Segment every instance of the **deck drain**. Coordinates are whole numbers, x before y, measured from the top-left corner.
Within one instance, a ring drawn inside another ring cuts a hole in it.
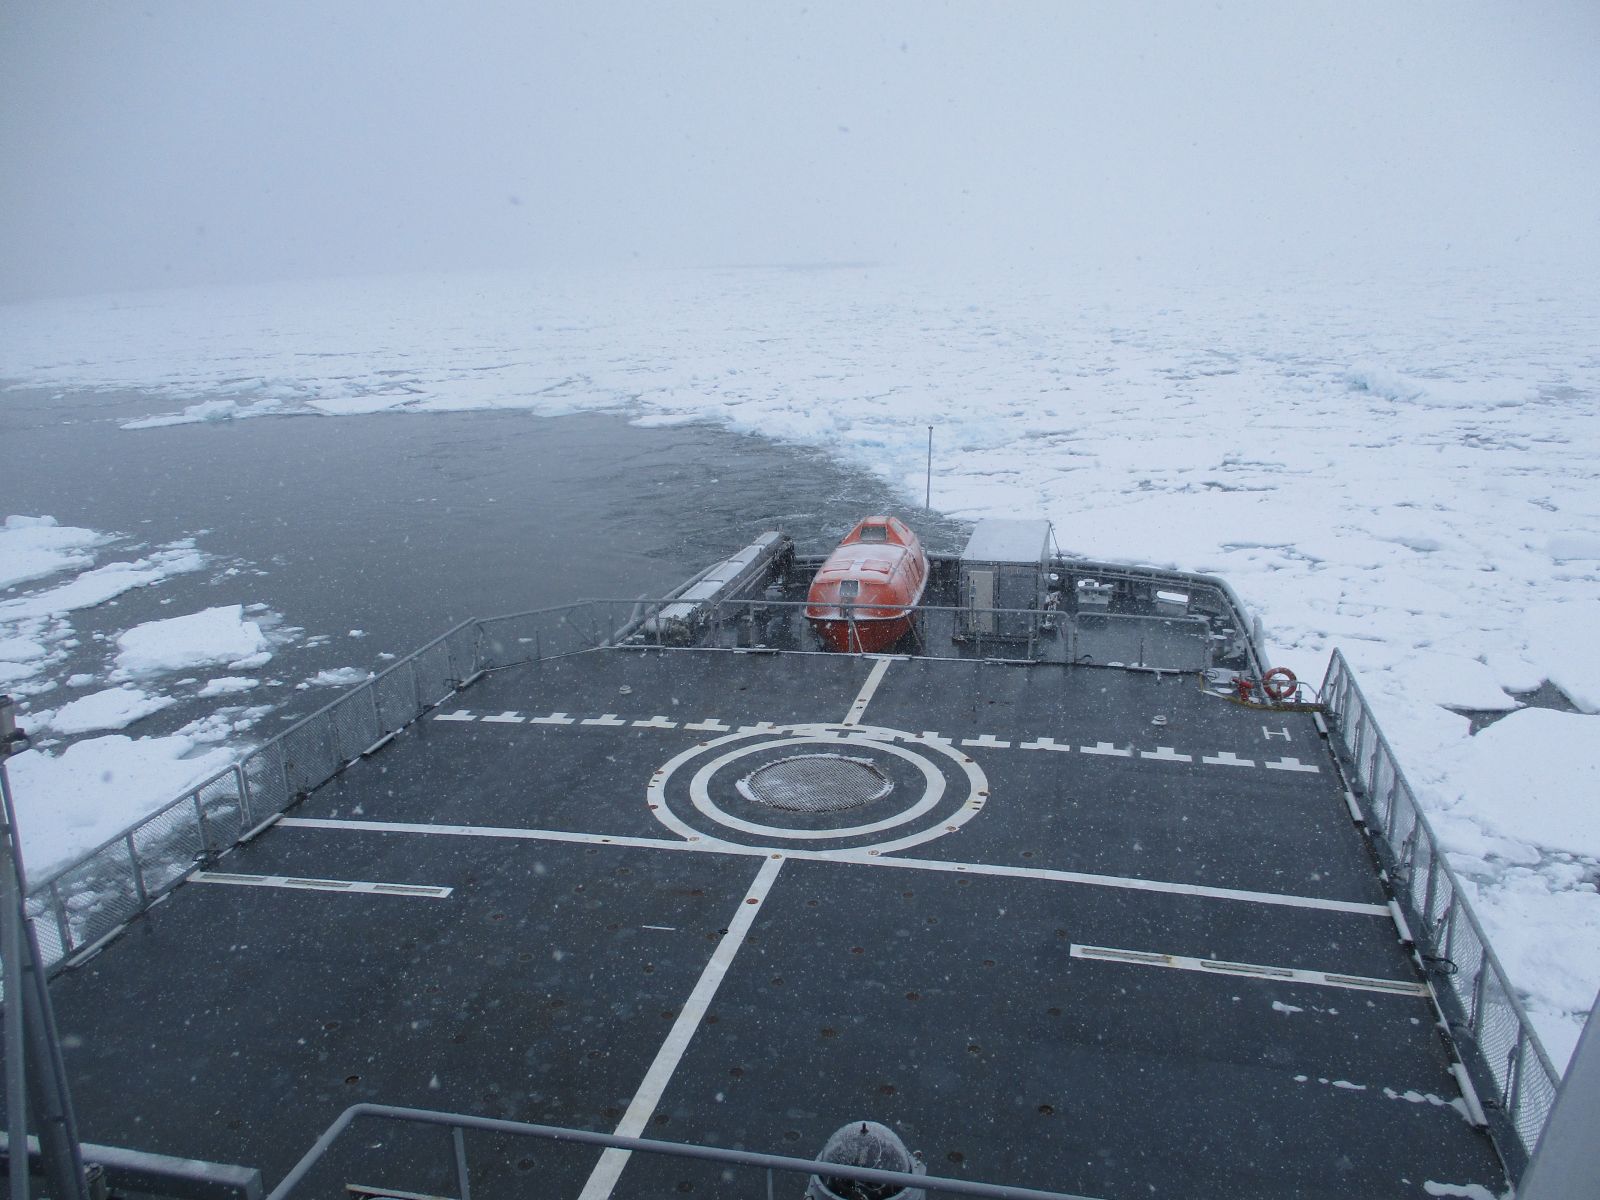
[[[789,812],[816,813],[838,812],[862,806],[887,796],[893,788],[893,783],[875,767],[871,760],[832,753],[816,753],[788,757],[768,763],[737,782],[737,791],[750,802]]]

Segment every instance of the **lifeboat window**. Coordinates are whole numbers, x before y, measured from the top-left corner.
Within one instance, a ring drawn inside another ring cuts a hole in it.
[[[841,582],[839,586],[839,600],[854,600],[859,596],[860,588],[860,581],[855,579],[848,579]]]
[[[862,542],[885,542],[887,538],[887,531],[884,525],[866,525],[861,528],[858,540]]]

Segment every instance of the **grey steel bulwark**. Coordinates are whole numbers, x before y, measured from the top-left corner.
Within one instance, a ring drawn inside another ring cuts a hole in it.
[[[54,983],[56,1005],[85,1137],[153,1153],[249,1164],[281,1180],[337,1114],[361,1102],[808,1158],[847,1120],[884,1122],[939,1176],[1102,1197],[1399,1197],[1506,1190],[1503,1167],[1462,1093],[1428,980],[1400,933],[1315,713],[1242,707],[1207,689],[1201,674],[984,658],[832,655],[764,646],[661,648],[624,608],[619,620],[639,636],[573,638],[574,626],[481,622],[441,703],[318,779],[289,815],[175,891]],[[462,1149],[481,1195],[759,1195],[762,1180],[728,1165],[523,1141],[475,1127]],[[355,1183],[443,1196],[456,1187],[449,1142],[393,1127],[338,1141],[307,1182],[321,1196]],[[882,783],[815,806],[739,783],[789,760],[856,763]],[[1232,607],[1192,625],[1207,662],[1232,649]]]

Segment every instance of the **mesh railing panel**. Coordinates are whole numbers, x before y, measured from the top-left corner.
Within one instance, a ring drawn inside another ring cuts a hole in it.
[[[479,670],[477,649],[478,631],[476,624],[467,624],[447,634],[444,640],[451,667],[451,678],[457,684],[472,677]]]
[[[1513,1075],[1520,1034],[1524,1033],[1507,982],[1494,971],[1483,972],[1481,1006],[1475,1023],[1474,1036],[1479,1051],[1493,1079],[1493,1091],[1489,1093],[1495,1106],[1503,1111],[1508,1111],[1512,1099]]]
[[[1491,950],[1450,866],[1341,654],[1335,652],[1323,684],[1322,695],[1367,815],[1368,826],[1425,961],[1430,965],[1434,986],[1514,1181],[1519,1178],[1540,1136],[1559,1087],[1559,1077],[1545,1055],[1506,974]]]
[[[1517,1102],[1511,1115],[1519,1138],[1523,1144],[1531,1148],[1536,1146],[1553,1108],[1560,1085],[1560,1080],[1539,1068],[1537,1057],[1524,1042]]]
[[[540,654],[537,635],[539,627],[536,622],[520,616],[513,616],[479,621],[479,642],[480,666],[485,669],[498,669],[535,660]]]
[[[1458,913],[1452,922],[1447,942],[1439,951],[1439,956],[1455,968],[1448,976],[1449,986],[1470,1028],[1477,1020],[1477,983],[1485,969],[1484,948],[1473,925]]]
[[[332,776],[341,763],[332,745],[330,725],[319,719],[313,719],[286,731],[280,738],[284,759],[284,766],[291,794],[308,793]]]
[[[357,758],[377,741],[381,735],[373,691],[369,684],[365,684],[337,700],[324,715],[330,726],[334,751],[340,763],[347,763]]]
[[[71,951],[69,941],[64,940],[63,929],[65,910],[56,893],[55,888],[51,887],[35,893],[28,898],[26,906],[27,917],[33,921],[42,961],[48,967],[65,959]]]
[[[421,703],[428,708],[438,703],[450,694],[459,680],[454,673],[447,645],[439,641],[419,652],[412,660]]]
[[[249,796],[250,820],[252,827],[287,808],[294,799],[285,779],[283,746],[279,740],[275,739],[245,757],[241,764]]]
[[[206,857],[206,848],[193,800],[179,802],[159,811],[134,830],[130,835],[146,893],[156,895],[168,889],[187,874],[194,864]]]
[[[391,733],[401,729],[420,714],[415,677],[411,662],[403,662],[372,681],[372,686],[382,732]]]
[[[113,932],[143,909],[148,901],[138,890],[125,844],[117,843],[103,849],[67,871],[55,881],[55,890],[60,899],[70,942],[67,953],[72,953]]]
[[[247,829],[238,780],[238,773],[231,771],[201,786],[197,791],[205,818],[205,833],[207,849],[211,855],[219,854],[234,843]]]

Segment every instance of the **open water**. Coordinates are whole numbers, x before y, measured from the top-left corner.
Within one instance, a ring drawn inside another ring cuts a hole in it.
[[[330,689],[295,687],[321,670],[386,665],[380,654],[406,654],[462,619],[552,606],[580,599],[658,595],[767,528],[784,528],[806,549],[825,551],[862,515],[889,510],[909,518],[934,550],[959,544],[959,525],[920,513],[871,475],[845,469],[819,453],[699,424],[641,429],[615,413],[546,417],[514,412],[263,418],[124,431],[119,422],[151,411],[150,398],[129,392],[10,392],[0,416],[6,482],[0,508],[127,536],[96,558],[101,563],[190,536],[208,557],[207,570],[175,576],[70,617],[81,645],[56,674],[105,674],[115,633],[138,623],[225,604],[265,604],[281,645],[261,676],[270,682],[243,697],[185,701],[132,726],[133,734],[170,732],[218,705],[275,703],[279,710],[253,732],[262,736],[334,696]],[[39,694],[32,705],[47,708],[85,689]],[[195,688],[146,685],[179,697]]]

